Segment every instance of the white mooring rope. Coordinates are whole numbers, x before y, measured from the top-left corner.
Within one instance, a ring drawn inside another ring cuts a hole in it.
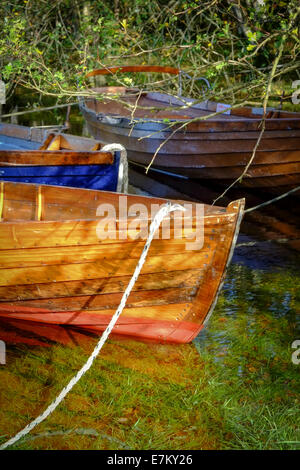
[[[125,306],[128,297],[139,275],[144,263],[154,235],[161,223],[164,217],[173,211],[178,210],[185,211],[184,207],[178,204],[172,204],[169,202],[162,206],[155,216],[150,226],[148,238],[145,244],[141,255],[134,272],[123,295],[120,303],[109,324],[103,333],[99,341],[87,361],[56,398],[46,409],[43,413],[30,423],[13,437],[0,446],[0,451],[12,445],[27,434],[50,415],[62,401],[68,393],[80,379],[90,368],[101,350]]]
[[[112,144],[108,144],[101,148],[101,151],[106,152],[111,152],[120,151],[120,157],[118,177],[117,187],[116,191],[121,192],[127,194],[128,192],[128,169],[127,152],[124,146],[120,144],[114,143]]]

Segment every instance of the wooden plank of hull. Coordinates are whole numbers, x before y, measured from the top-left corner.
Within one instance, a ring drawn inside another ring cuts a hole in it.
[[[90,220],[86,221],[74,220],[76,221],[56,222],[49,222],[43,221],[39,224],[28,221],[25,226],[21,221],[11,222],[7,222],[1,227],[0,236],[0,246],[4,249],[9,249],[43,247],[47,247],[58,246],[56,247],[83,245],[81,246],[100,244],[108,246],[116,243],[115,238],[98,239],[96,229],[99,221]],[[205,221],[205,233],[209,236],[213,236],[218,226],[217,217],[211,216],[211,220]],[[145,236],[136,236],[135,232],[125,231],[126,238],[116,240],[121,243],[129,243],[137,237],[138,241],[145,239]],[[224,220],[220,220],[219,225],[226,224],[230,216],[228,213]],[[186,235],[193,235],[195,229],[186,230]],[[174,236],[174,230],[171,229],[170,236]],[[158,233],[161,240],[161,228]]]
[[[200,133],[198,139],[190,139],[185,134],[183,139],[177,139],[175,134],[173,138],[169,132],[164,139],[154,138],[156,133],[150,138],[140,138],[135,136],[134,129],[129,136],[120,134],[118,126],[112,126],[95,123],[88,126],[91,133],[103,142],[117,142],[125,146],[128,151],[144,152],[152,154],[162,145],[160,152],[161,156],[171,154],[177,155],[186,154],[205,154],[230,153],[251,152],[256,144],[256,139],[243,138],[243,132],[239,131],[239,139],[230,139],[230,135],[226,140],[207,139],[203,139]],[[279,151],[300,150],[300,136],[295,137],[277,138],[275,130],[273,137],[261,140],[258,150],[265,151]],[[216,135],[212,131],[211,136]]]
[[[106,191],[88,190],[81,188],[76,188],[76,197],[80,198],[80,205],[76,205],[72,199],[74,196],[74,189],[65,187],[63,188],[55,186],[41,185],[46,200],[46,204],[60,207],[64,207],[65,212],[71,206],[75,206],[82,210],[82,219],[87,219],[88,215],[85,211],[92,208],[95,211],[100,203],[102,204],[109,203],[118,208],[119,202],[120,194],[110,192]],[[6,205],[11,201],[16,201],[23,202],[30,205],[35,204],[36,185],[32,184],[23,184],[21,192],[18,188],[22,187],[15,182],[7,182],[5,185],[5,197],[7,201]],[[131,204],[142,202],[148,207],[155,203],[162,204],[167,201],[160,198],[155,198],[143,197],[132,195],[126,195]],[[49,217],[47,220],[51,220]]]
[[[133,273],[137,259],[124,259],[122,260],[102,260],[93,262],[53,265],[47,266],[21,267],[17,268],[1,269],[0,274],[0,286],[9,286],[21,284],[29,284],[49,282],[58,282],[89,279],[106,277],[125,276]],[[142,272],[147,273],[170,271],[196,268],[202,265],[206,260],[209,254],[200,252],[194,252],[192,257],[189,251],[183,254],[175,255],[155,256],[149,257],[143,267]]]
[[[138,260],[145,245],[145,241],[129,241],[126,243],[116,243],[108,245],[64,246],[58,250],[57,247],[35,248],[28,250],[20,249],[10,250],[0,250],[0,278],[2,268],[11,268],[36,266],[41,264],[46,265],[58,265],[106,260],[121,260],[129,258]],[[153,240],[149,251],[148,256],[158,256],[163,253],[165,255],[181,254],[185,252],[187,240],[184,239],[180,240]],[[210,243],[206,242],[200,252],[206,254],[215,248],[216,241],[210,241]]]
[[[108,164],[112,164],[114,159],[111,153],[106,152],[76,151],[77,152],[66,150],[68,151],[60,150],[54,151],[43,150],[45,151],[37,150],[22,150],[24,151],[16,150],[13,151],[9,150],[0,150],[0,166],[15,166],[19,165],[26,166],[56,166],[79,165],[89,165]]]
[[[120,303],[123,293],[98,294],[91,296],[90,295],[70,297],[69,296],[44,299],[22,301],[18,300],[17,304],[19,307],[34,308],[39,308],[54,312],[73,311],[88,311],[101,310],[116,309]],[[149,290],[144,290],[131,293],[126,304],[127,308],[143,307],[176,303],[185,302],[191,302],[195,294],[194,286],[190,288],[173,288],[163,289]],[[8,304],[12,307],[16,303],[5,303],[6,307]],[[1,310],[1,301],[0,308]]]
[[[171,171],[177,170],[177,174],[181,168],[217,168],[236,167],[240,169],[248,164],[253,152],[245,152],[241,149],[241,153],[203,154],[196,154],[192,155],[185,153],[181,155],[169,154],[167,159],[165,155],[157,154],[153,163],[153,168],[162,168]],[[257,151],[251,166],[257,164],[271,164],[299,163],[299,150],[290,150],[288,151]],[[131,162],[135,162],[147,166],[150,162],[153,156],[153,154],[142,152],[138,152],[131,150],[128,155]]]
[[[246,140],[253,141],[254,145],[260,134],[260,131],[245,131],[241,130],[234,132],[215,132],[211,129],[207,132],[189,132],[184,129],[178,129],[173,135],[173,128],[170,126],[164,130],[147,130],[147,125],[144,124],[145,130],[142,129],[143,125],[141,124],[132,124],[127,127],[121,121],[119,125],[114,125],[102,122],[99,120],[95,121],[89,120],[89,125],[95,126],[99,131],[98,135],[102,137],[102,133],[108,132],[112,135],[117,136],[131,137],[135,139],[155,141],[156,140],[163,141],[172,135],[172,140],[180,142],[185,141],[223,141]],[[287,139],[300,138],[300,129],[289,129],[279,130],[275,129],[264,131],[263,138],[262,140]]]
[[[130,280],[130,275],[107,278],[87,279],[78,281],[41,283],[12,286],[0,286],[0,296],[1,302],[21,301],[43,299],[49,299],[64,298],[67,294],[70,298],[77,297],[89,296],[93,297],[99,294],[113,294],[123,292]],[[137,292],[151,290],[156,290],[173,289],[177,288],[182,289],[189,289],[194,288],[201,280],[202,275],[199,268],[190,270],[161,272],[159,273],[141,274],[134,285],[133,292]]]

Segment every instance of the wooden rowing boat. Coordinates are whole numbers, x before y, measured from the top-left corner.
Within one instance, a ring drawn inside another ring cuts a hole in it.
[[[128,208],[145,207],[147,215],[158,208],[167,200],[133,195],[123,195],[111,192],[7,182],[1,182],[0,201],[0,317],[64,325],[71,325],[94,331],[103,331],[110,320],[133,273],[147,237],[147,231],[142,235],[137,227],[142,224],[147,228],[151,220],[151,215],[129,216],[128,226],[124,228],[120,213],[125,199]],[[190,211],[184,220],[185,228],[178,231],[179,211],[172,213],[168,239],[162,238],[164,228],[160,226],[159,237],[153,240],[144,266],[127,301],[126,306],[114,329],[114,333],[141,338],[172,342],[190,342],[205,325],[215,305],[235,245],[244,208],[244,199],[229,203],[227,208],[191,203]],[[186,244],[195,233],[195,225],[202,223],[204,232],[203,246],[191,251]],[[115,215],[104,218],[97,209],[101,204],[110,205]],[[98,227],[100,222],[109,224],[109,237],[99,237]],[[204,214],[199,218],[197,210],[202,206]],[[122,235],[113,231],[114,227],[121,230]]]
[[[54,132],[39,128],[33,128],[10,124],[0,123],[0,178],[7,181],[26,182],[30,183],[89,188],[94,189],[116,191],[122,175],[120,168],[120,152],[105,152],[101,151],[102,144],[97,140]]]
[[[241,175],[250,159],[261,130],[262,108],[241,107],[229,110],[226,104],[209,101],[197,102],[189,98],[175,97],[167,94],[147,92],[125,87],[104,87],[92,89],[108,97],[102,101],[88,97],[79,105],[92,135],[103,142],[118,142],[124,145],[127,150],[129,160],[145,167],[149,165],[155,153],[159,150],[153,162],[153,167],[162,170],[209,182],[215,182],[227,187],[230,183]],[[277,193],[284,193],[287,189],[300,185],[300,113],[288,112],[268,108],[265,130],[254,159],[247,173],[239,184],[239,187],[268,188]],[[177,68],[146,66],[129,66],[100,69],[90,72],[87,76],[110,75],[123,72],[158,72],[182,75],[181,71]],[[226,113],[215,115],[222,110]],[[189,123],[189,119],[197,119]]]

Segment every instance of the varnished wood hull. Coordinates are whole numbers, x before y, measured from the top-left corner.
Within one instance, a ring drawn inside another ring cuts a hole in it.
[[[126,239],[116,237],[111,239],[99,240],[96,230],[100,219],[95,216],[99,203],[112,203],[118,213],[119,197],[126,197],[114,193],[9,183],[5,183],[3,194],[2,220],[0,226],[0,317],[64,325],[71,325],[93,331],[103,331],[111,318],[132,275],[143,248],[145,239],[131,239],[129,226]],[[114,333],[141,338],[172,342],[189,342],[197,335],[211,314],[224,278],[234,247],[243,211],[244,201],[240,200],[232,203],[225,209],[206,206],[202,220],[204,227],[204,243],[201,249],[187,250],[186,245],[196,222],[195,215],[190,217],[190,226],[182,239],[177,239],[171,226],[169,239],[153,239],[146,262],[129,298],[123,312],[114,329]],[[152,204],[161,205],[166,200],[135,196],[127,196],[128,206],[138,203],[150,208]],[[36,220],[36,214],[42,214],[41,220]]]
[[[103,102],[87,99],[80,107],[87,122],[88,128],[92,135],[103,142],[117,141],[126,147],[129,160],[147,167],[158,150],[152,165],[156,168],[193,178],[216,182],[227,186],[242,174],[251,157],[261,130],[261,117],[254,108],[243,108],[234,110],[231,115],[220,115],[203,120],[193,122],[183,127],[188,118],[200,118],[216,111],[216,103],[203,104],[180,111],[178,99],[168,104],[168,95],[150,93],[138,99],[138,103],[142,108],[135,112],[113,101]],[[281,193],[280,186],[300,185],[300,113],[288,113],[273,111],[268,114],[265,131],[253,161],[242,181],[240,186],[256,188],[272,187],[276,192]],[[134,98],[119,97],[127,103],[134,104]],[[165,111],[161,110],[164,106],[170,108]],[[154,109],[151,115],[150,107]],[[175,127],[169,127],[176,122]],[[173,107],[176,111],[170,111]]]

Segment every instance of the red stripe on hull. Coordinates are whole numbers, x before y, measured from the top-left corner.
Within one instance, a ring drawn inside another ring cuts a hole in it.
[[[174,343],[187,343],[193,340],[204,326],[192,322],[184,321],[171,321],[123,317],[121,316],[112,331],[115,334]],[[45,309],[13,306],[2,304],[0,307],[0,317],[5,318],[40,322],[52,324],[76,326],[96,332],[100,332],[104,331],[112,317],[109,315],[102,315],[92,314],[82,311],[75,311],[53,312]]]

